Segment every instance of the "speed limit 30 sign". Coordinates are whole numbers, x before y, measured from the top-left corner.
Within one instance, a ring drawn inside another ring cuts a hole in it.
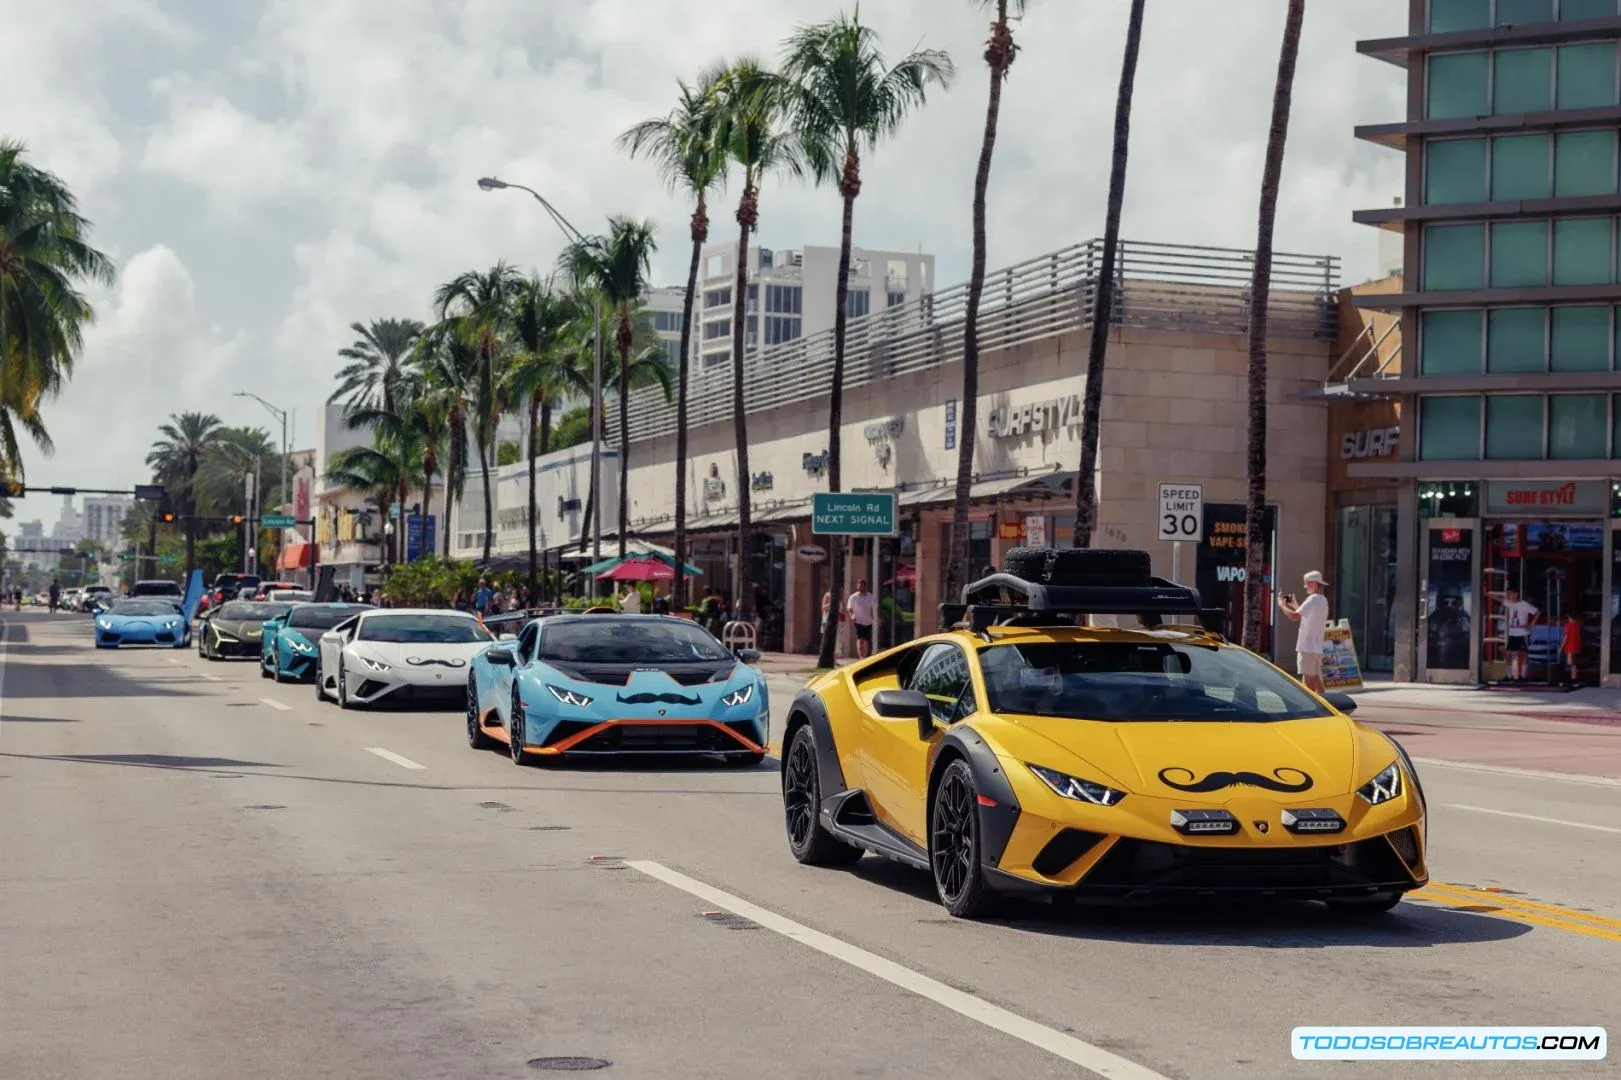
[[[1160,483],[1159,488],[1158,537],[1160,541],[1188,542],[1200,542],[1203,531],[1203,485]]]

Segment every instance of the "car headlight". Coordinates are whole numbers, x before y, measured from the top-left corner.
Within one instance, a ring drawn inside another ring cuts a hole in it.
[[[1100,806],[1112,806],[1117,804],[1125,797],[1126,793],[1103,785],[1032,764],[1027,764],[1028,768],[1059,796]]]
[[[382,672],[390,670],[390,665],[380,660],[375,659],[368,657],[362,656],[358,658],[362,664],[374,671]]]
[[[104,630],[109,630],[113,627],[111,621],[106,619],[97,619],[97,626]]]
[[[306,653],[312,653],[315,649],[310,643],[300,638],[289,638],[289,647],[295,651]]]
[[[547,689],[561,703],[583,708],[589,706],[593,699],[571,690],[553,685],[547,683]]]
[[[1358,789],[1357,795],[1370,805],[1379,805],[1397,798],[1402,794],[1403,788],[1401,769],[1398,762],[1392,762],[1388,767]]]
[[[734,692],[724,695],[721,700],[722,705],[726,707],[733,707],[745,704],[752,699],[755,684],[749,683]]]
[[[238,642],[239,638],[222,630],[214,626],[214,632],[218,641],[223,642],[227,641],[234,642]]]

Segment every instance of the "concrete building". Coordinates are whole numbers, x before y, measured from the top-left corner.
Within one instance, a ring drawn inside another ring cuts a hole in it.
[[[52,529],[51,535],[53,539],[64,541],[70,548],[86,536],[80,512],[75,508],[73,496],[63,496],[63,501],[59,516]]]
[[[769,349],[834,328],[839,249],[827,246],[778,251],[754,246],[749,249],[749,283],[745,321],[746,349]],[[934,256],[917,253],[871,251],[857,248],[852,253],[847,309],[853,319],[919,300],[933,289]],[[704,246],[694,316],[699,322],[696,335],[700,370],[711,369],[730,361],[738,244],[734,241]]]
[[[1567,614],[1579,621],[1583,679],[1621,680],[1621,639],[1615,638],[1621,587],[1611,561],[1621,550],[1621,377],[1616,351],[1621,284],[1616,263],[1618,125],[1621,115],[1617,70],[1621,17],[1616,0],[1412,0],[1406,35],[1359,43],[1358,51],[1408,72],[1407,114],[1402,120],[1360,127],[1355,135],[1405,154],[1406,192],[1401,204],[1354,215],[1401,238],[1406,275],[1392,288],[1369,290],[1351,300],[1358,308],[1390,314],[1398,336],[1370,353],[1367,338],[1339,362],[1326,392],[1373,412],[1365,432],[1396,427],[1395,440],[1353,441],[1344,479],[1365,482],[1364,505],[1381,507],[1382,531],[1394,526],[1394,574],[1389,603],[1396,613],[1390,653],[1395,676],[1443,682],[1497,682],[1506,672],[1505,592],[1515,590],[1540,610],[1529,645],[1532,679],[1558,678],[1558,643]]]
[[[110,550],[116,550],[122,543],[122,531],[124,522],[133,507],[133,499],[126,496],[85,496],[83,500],[83,532],[86,537],[96,541]]]

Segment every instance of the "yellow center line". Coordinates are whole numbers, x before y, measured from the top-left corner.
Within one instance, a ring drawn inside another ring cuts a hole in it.
[[[1408,895],[1412,898],[1436,904],[1472,910],[1536,926],[1550,928],[1621,943],[1621,929],[1611,928],[1621,925],[1621,921],[1535,901],[1524,901],[1497,893],[1460,886],[1434,883]]]
[[[1424,891],[1436,890],[1486,904],[1506,906],[1560,918],[1586,922],[1621,930],[1621,919],[1493,891],[1446,883],[1432,883]]]

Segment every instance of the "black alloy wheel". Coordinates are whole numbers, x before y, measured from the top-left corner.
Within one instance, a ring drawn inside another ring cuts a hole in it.
[[[806,723],[796,729],[784,757],[782,776],[786,832],[791,852],[799,863],[816,866],[835,866],[852,864],[861,858],[865,851],[840,841],[822,826],[819,817],[821,798],[814,732]]]
[[[516,688],[514,688],[511,709],[511,725],[509,749],[512,760],[518,766],[525,767],[530,764],[530,757],[524,753],[525,739],[525,714],[521,697]]]
[[[476,678],[470,674],[466,688],[466,723],[468,743],[471,748],[477,750],[486,750],[491,747],[492,741],[488,734],[484,731],[480,722],[478,701],[476,687]]]
[[[990,912],[992,896],[984,881],[979,864],[978,795],[970,767],[959,758],[948,765],[940,781],[935,795],[930,824],[930,860],[938,895],[949,913],[959,918],[975,918]]]

